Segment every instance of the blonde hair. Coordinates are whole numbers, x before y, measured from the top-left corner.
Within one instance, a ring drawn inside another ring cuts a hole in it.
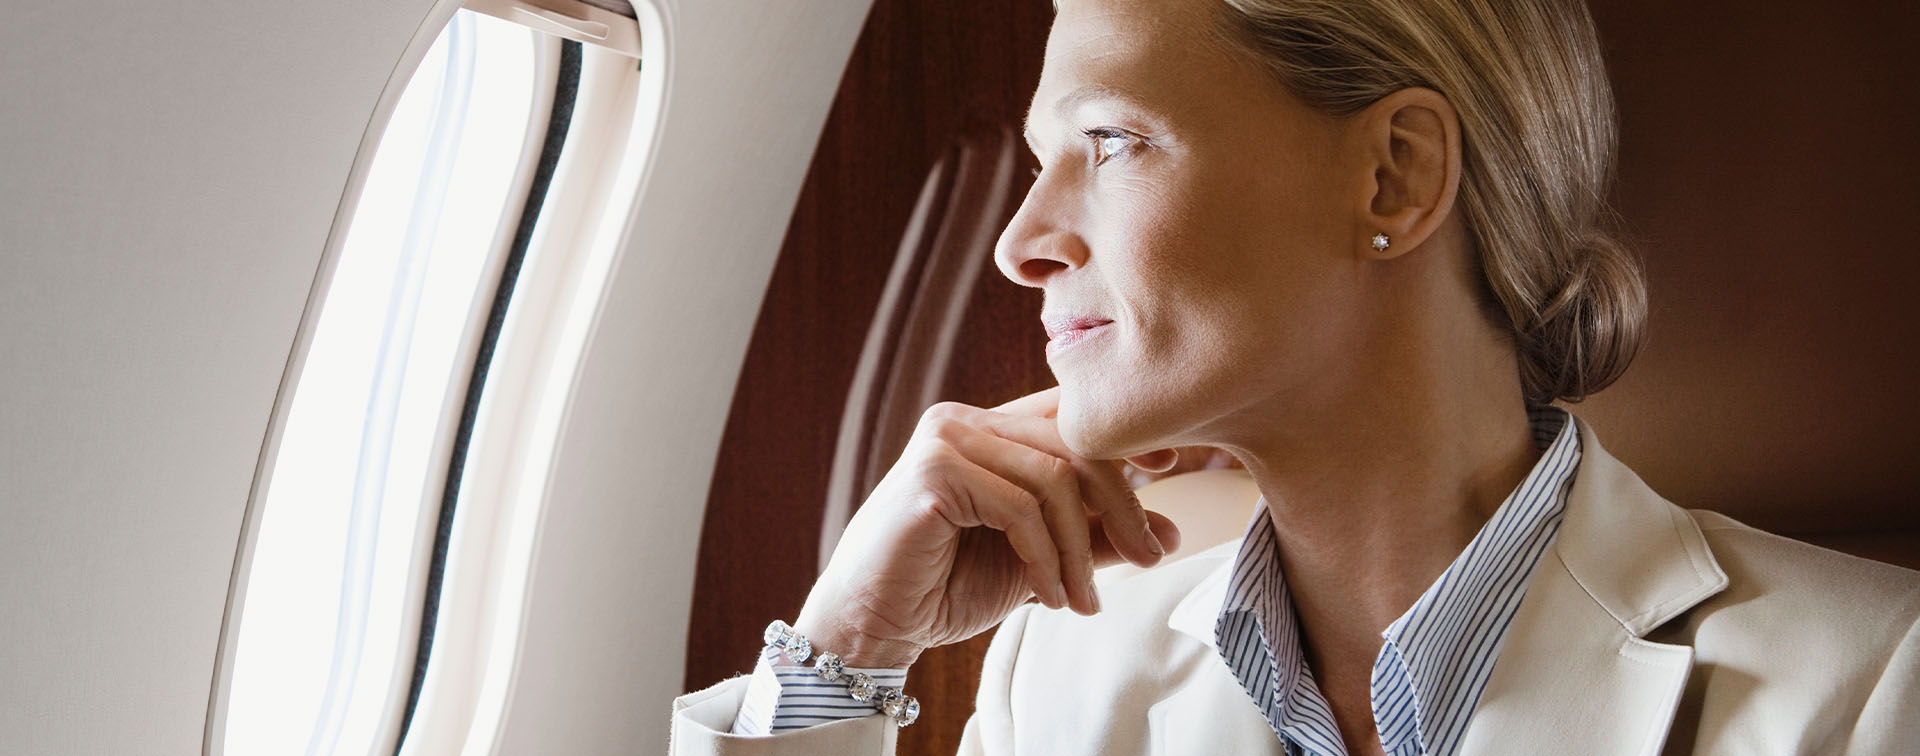
[[[1578,401],[1612,383],[1624,372],[1644,339],[1646,296],[1643,269],[1615,234],[1615,217],[1607,203],[1617,139],[1617,117],[1592,18],[1581,0],[1226,0],[1229,34],[1295,96],[1326,113],[1350,116],[1396,90],[1426,87],[1445,95],[1461,120],[1463,173],[1458,200],[1475,247],[1489,315],[1513,335],[1526,403],[1539,406],[1560,399]]]

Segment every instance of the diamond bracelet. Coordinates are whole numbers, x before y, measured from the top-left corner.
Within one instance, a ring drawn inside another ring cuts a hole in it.
[[[872,705],[895,722],[897,727],[906,727],[917,719],[920,709],[918,701],[897,688],[879,686],[869,674],[858,672],[846,673],[844,662],[835,654],[828,652],[815,654],[808,639],[781,620],[773,620],[764,631],[763,639],[768,647],[778,650],[790,661],[797,664],[806,662],[810,657],[814,658],[813,670],[820,679],[830,682],[844,682],[851,700]]]

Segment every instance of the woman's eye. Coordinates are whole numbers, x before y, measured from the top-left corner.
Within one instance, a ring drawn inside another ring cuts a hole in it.
[[[1110,158],[1122,153],[1130,147],[1135,139],[1131,134],[1117,129],[1107,128],[1092,128],[1082,132],[1092,142],[1093,154],[1093,165],[1098,166],[1104,163]]]

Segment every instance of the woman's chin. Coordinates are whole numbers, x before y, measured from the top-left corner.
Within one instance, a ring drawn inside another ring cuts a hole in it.
[[[1140,437],[1143,429],[1135,427],[1128,414],[1115,411],[1115,407],[1086,402],[1069,392],[1063,394],[1057,416],[1058,430],[1067,448],[1078,456],[1089,459],[1116,459],[1146,447],[1152,441]]]

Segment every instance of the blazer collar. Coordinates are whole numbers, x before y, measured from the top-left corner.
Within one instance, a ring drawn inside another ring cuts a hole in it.
[[[1532,754],[1568,751],[1651,756],[1661,751],[1692,666],[1693,648],[1647,641],[1645,634],[1726,588],[1729,579],[1711,555],[1699,527],[1686,512],[1661,498],[1603,449],[1589,426],[1579,421],[1583,456],[1556,543],[1537,567],[1462,742],[1461,754]]]
[[[1235,539],[1190,556],[1190,561],[1213,560],[1218,563],[1174,608],[1167,623],[1170,628],[1189,636],[1211,649],[1217,649],[1215,629],[1219,614],[1224,604],[1231,579],[1234,558],[1238,552],[1240,541]],[[1265,512],[1257,507],[1254,516],[1266,516]]]
[[[1639,637],[1726,588],[1729,579],[1713,557],[1698,526],[1687,513],[1653,492],[1630,470],[1604,450],[1588,424],[1578,420],[1585,460],[1579,469],[1555,550],[1567,569],[1587,594],[1630,634]]]

